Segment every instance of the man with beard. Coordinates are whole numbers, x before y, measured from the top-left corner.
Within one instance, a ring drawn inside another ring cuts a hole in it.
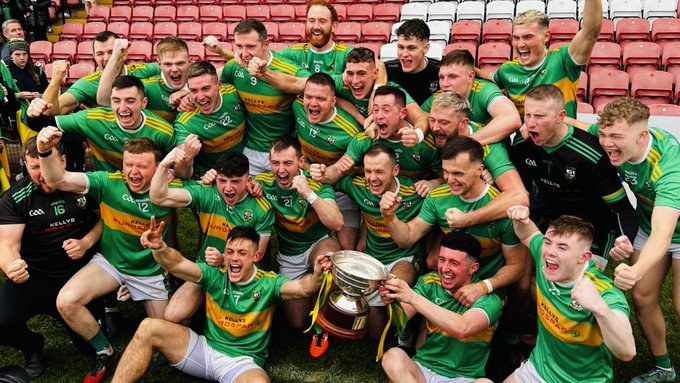
[[[35,137],[27,140],[23,150],[29,176],[18,181],[0,203],[0,268],[8,279],[0,288],[0,344],[18,348],[23,352],[26,360],[26,369],[31,379],[37,378],[46,367],[43,355],[44,338],[27,327],[26,322],[35,315],[46,314],[60,319],[55,303],[59,291],[69,279],[91,259],[96,250],[103,226],[98,221],[97,203],[89,196],[57,190],[47,185],[41,173]],[[61,166],[65,166],[65,160],[58,145],[54,148],[61,160]],[[74,343],[78,344],[79,336],[71,332]]]
[[[308,3],[306,13],[306,34],[308,39],[307,43],[293,46],[285,49],[279,55],[288,61],[300,66],[312,73],[341,74],[345,68],[346,58],[353,48],[333,41],[335,31],[338,26],[338,15],[333,5],[324,0],[313,0]]]
[[[340,231],[343,226],[343,218],[337,205],[332,187],[315,182],[302,170],[305,160],[301,153],[300,144],[295,138],[283,137],[273,142],[270,152],[272,173],[259,174],[255,180],[262,186],[265,197],[273,207],[276,214],[275,227],[278,240],[278,254],[279,274],[292,280],[299,280],[306,276],[313,269],[315,261],[320,255],[341,250],[338,240],[330,236],[332,232]],[[295,330],[303,329],[306,325],[313,302],[309,299],[285,301],[284,307],[289,325]]]
[[[473,138],[484,145],[503,141],[519,128],[522,124],[521,119],[514,104],[506,97],[502,93],[496,84],[486,80],[475,78],[474,65],[475,59],[468,50],[453,50],[443,57],[439,70],[439,85],[442,90],[430,96],[421,106],[424,111],[430,113],[433,101],[443,92],[452,92],[460,95],[469,101],[471,108],[469,120],[485,126],[473,134]]]
[[[102,170],[113,172],[122,169],[123,149],[126,142],[134,138],[147,137],[156,143],[161,149],[162,153],[169,153],[175,146],[174,131],[172,126],[154,114],[144,110],[147,104],[147,100],[141,80],[132,76],[120,76],[113,82],[111,96],[111,108],[104,107],[88,109],[70,115],[51,117],[45,116],[54,106],[44,99],[38,98],[32,101],[27,111],[30,128],[37,131],[46,126],[56,126],[62,132],[73,133],[86,140],[92,153],[95,170]]]
[[[60,292],[56,300],[58,310],[70,328],[91,344],[98,356],[85,380],[86,383],[100,383],[118,358],[113,348],[86,306],[95,299],[117,290],[123,283],[127,287],[132,300],[142,302],[149,317],[162,318],[168,299],[168,292],[165,285],[162,270],[150,255],[150,251],[140,244],[140,237],[148,226],[152,216],[166,223],[172,218],[172,210],[152,204],[149,197],[149,189],[152,177],[160,160],[161,153],[157,145],[149,138],[132,139],[125,144],[123,156],[123,172],[110,173],[104,171],[85,173],[65,171],[53,149],[63,135],[57,128],[49,126],[39,132],[37,143],[42,174],[47,184],[62,191],[87,194],[99,202],[103,225],[101,253],[95,254],[91,261],[73,276]],[[171,186],[181,186],[178,181]],[[167,236],[167,229],[163,234]]]

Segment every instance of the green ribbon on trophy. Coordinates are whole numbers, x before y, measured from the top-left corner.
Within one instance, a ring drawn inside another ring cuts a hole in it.
[[[377,362],[383,357],[384,353],[384,345],[387,334],[393,319],[399,336],[400,336],[404,333],[406,325],[408,318],[405,313],[403,308],[397,299],[388,305],[388,321],[385,328],[382,333],[377,352],[376,361]]]
[[[332,287],[333,283],[333,278],[332,273],[326,271],[323,276],[317,299],[314,306],[313,310],[309,313],[312,318],[311,323],[309,328],[304,331],[305,333],[309,332],[312,328],[316,327],[317,334],[321,332],[319,328],[315,326],[321,305],[324,303]]]

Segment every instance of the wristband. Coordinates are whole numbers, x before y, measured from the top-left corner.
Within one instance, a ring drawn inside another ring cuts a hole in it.
[[[486,288],[484,289],[487,290],[486,294],[489,294],[493,292],[494,290],[492,285],[488,278],[481,281]]]
[[[416,134],[418,138],[418,143],[421,143],[424,139],[424,134],[422,130],[414,128],[416,132]]]
[[[48,158],[52,153],[52,149],[51,149],[47,152],[38,152],[38,156],[42,158]]]
[[[167,245],[163,240],[163,246],[159,249],[152,249],[152,252],[161,252],[166,250],[167,249]]]
[[[314,192],[313,192],[305,199],[307,200],[309,204],[313,204],[318,198],[318,195]]]

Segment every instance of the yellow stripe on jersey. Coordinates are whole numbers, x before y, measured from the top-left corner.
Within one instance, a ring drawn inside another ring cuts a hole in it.
[[[400,185],[399,194],[398,192],[399,195],[407,197],[412,196],[416,194],[416,191],[415,187],[410,186]]]
[[[277,278],[277,274],[275,272],[271,271],[267,271],[259,269],[258,268],[255,278],[256,280],[260,280],[264,278],[268,278],[273,279]]]
[[[367,186],[367,182],[366,182],[365,178],[361,177],[357,177],[353,179],[353,185],[364,188]]]
[[[431,275],[427,275],[423,280],[423,282],[425,285],[432,284],[440,285],[441,287],[441,280],[439,274],[429,274]]]
[[[485,158],[490,154],[491,150],[490,146],[488,145],[484,145],[483,148],[483,153],[484,151],[483,157]]]
[[[616,191],[610,194],[601,197],[604,202],[609,203],[614,202],[612,201],[617,201],[622,198],[625,194],[626,193],[624,187],[620,188]]]
[[[172,137],[174,133],[174,130],[172,126],[168,124],[165,120],[160,120],[152,116],[147,115],[146,123],[145,125],[159,132],[167,135]]]
[[[317,213],[311,208],[305,218],[300,218],[287,216],[275,210],[275,216],[276,222],[286,230],[292,233],[302,234],[305,233],[312,227],[320,221]]]
[[[257,175],[255,178],[256,181],[268,184],[268,185],[272,185],[276,180],[275,176],[271,173],[264,173]]]
[[[363,217],[368,229],[375,233],[377,235],[382,238],[391,238],[391,235],[387,227],[385,219],[379,218],[375,218],[364,214]]]
[[[321,184],[308,178],[308,183],[313,192],[315,192],[319,191],[322,186]]]
[[[425,139],[422,141],[424,145],[425,145],[430,148],[434,151],[438,150],[437,149],[435,145],[434,139],[432,135],[427,135]]]
[[[222,135],[211,140],[206,140],[202,142],[202,151],[208,153],[220,153],[231,149],[238,145],[243,139],[245,135],[245,122],[240,124],[238,128],[227,132]]]
[[[587,322],[577,322],[570,319],[565,316],[557,310],[551,302],[543,296],[541,289],[537,289],[537,303],[539,320],[549,333],[559,341],[566,343],[584,345],[594,347],[600,346],[604,341],[600,330],[597,324],[593,325]]]
[[[637,199],[646,204],[649,206],[653,206],[655,205],[654,201],[648,198],[643,195],[638,193],[633,193],[636,195]]]
[[[494,187],[492,186],[490,186],[488,191],[487,194],[492,200],[496,198],[500,193],[500,191]]]
[[[282,72],[293,76],[297,73],[298,69],[297,67],[291,64],[289,64],[275,57],[270,65],[270,67],[278,70]]]
[[[478,333],[462,339],[457,339],[460,341],[466,343],[481,342],[486,343],[490,343],[492,339],[494,333],[497,326],[490,326]],[[442,329],[437,326],[429,320],[426,320],[426,326],[428,334],[439,334],[445,337],[452,338],[452,336]]]
[[[271,209],[271,205],[265,198],[261,197],[260,198],[256,198],[256,201],[265,213],[269,211]]]
[[[360,132],[359,128],[344,117],[338,114],[334,120],[334,123],[350,136],[353,137],[359,134]]]
[[[267,309],[261,312],[248,313],[243,315],[234,313],[221,308],[212,298],[209,294],[206,294],[206,314],[209,320],[217,326],[234,337],[244,337],[257,332],[265,332],[270,330],[273,319],[274,312],[273,307]]]
[[[347,46],[342,44],[336,43],[335,44],[335,51],[344,52],[348,50],[350,48]]]
[[[123,158],[122,153],[116,152],[112,152],[104,150],[98,146],[91,140],[87,140],[87,142],[91,152],[95,159],[101,162],[107,162],[112,166],[117,169],[122,169],[122,162]]]
[[[224,95],[233,94],[237,92],[236,88],[232,85],[229,84],[225,85],[224,85],[220,88],[219,93],[224,96]]]
[[[331,152],[319,149],[319,148],[307,142],[300,137],[298,137],[301,145],[302,152],[306,159],[313,163],[321,163],[329,165],[334,163],[338,160],[343,156],[344,152]]]
[[[577,87],[578,81],[571,81],[567,76],[559,82],[553,84],[561,90],[563,95],[564,95],[565,103],[574,102],[576,101],[577,91],[576,93],[575,89],[579,88]]]
[[[358,142],[363,141],[369,139],[367,140],[371,140],[371,139],[364,131],[356,136]]]
[[[448,197],[452,195],[451,192],[450,187],[446,184],[437,188],[431,192],[430,196],[433,198],[444,198]]]
[[[114,173],[109,173],[107,178],[110,180],[122,180],[124,179],[124,175],[119,171],[118,171]]]
[[[292,50],[301,50],[305,51],[306,50],[305,47],[306,44],[302,44],[298,45],[295,45],[289,48]]]
[[[226,241],[227,237],[229,233],[233,227],[233,225],[227,221],[225,217],[223,217],[216,215],[204,213],[200,213],[199,216],[199,223],[201,228],[201,232],[205,233],[206,236],[213,237],[221,240]]]
[[[661,141],[664,141],[665,139],[659,132],[653,129],[648,130],[658,139]]]
[[[104,203],[100,203],[101,218],[104,225],[108,228],[115,231],[134,236],[141,236],[148,228],[150,224],[149,220],[140,218],[136,216],[130,215],[120,211]],[[158,218],[158,221],[165,221],[166,225],[170,223],[171,216],[167,216],[164,218]]]
[[[115,114],[111,111],[101,110],[93,110],[95,111],[91,111],[87,112],[87,120],[94,120],[110,122],[115,122],[116,118]]]
[[[198,108],[193,111],[182,114],[177,120],[176,122],[182,124],[186,125],[192,118],[200,114],[201,114],[200,108],[199,110]]]
[[[91,82],[97,81],[100,80],[102,73],[101,71],[98,71],[91,74],[84,77],[83,76],[84,81]]]
[[[601,293],[612,288],[612,285],[608,282],[602,280],[593,274],[589,272],[585,272],[584,275],[590,279],[594,284],[597,288],[598,292]]]
[[[156,78],[152,77],[151,78],[143,79],[142,81],[144,85],[150,85],[156,83],[160,83],[162,84],[164,82],[161,76]]]
[[[291,95],[267,96],[239,91],[239,95],[246,108],[248,113],[259,114],[276,114],[288,110],[291,106],[294,99]]]
[[[476,93],[480,93],[486,85],[486,84],[478,80],[474,80],[473,83],[471,90],[471,92]]]

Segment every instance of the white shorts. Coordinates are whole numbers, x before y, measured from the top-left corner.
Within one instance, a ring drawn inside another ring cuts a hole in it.
[[[475,381],[477,379],[463,377],[451,378],[445,377],[438,374],[421,365],[420,363],[414,362],[420,370],[424,378],[426,383],[470,383]]]
[[[635,250],[641,251],[643,247],[646,243],[649,237],[641,228],[639,228],[633,245]],[[673,260],[680,260],[680,244],[671,243],[667,249],[666,254],[670,255]]]
[[[365,298],[370,307],[384,307],[385,305],[380,297],[379,290],[378,290],[373,293]],[[412,263],[414,257],[412,256],[401,258],[387,265],[385,265],[389,273],[393,269],[396,264],[400,262],[405,262]]]
[[[535,368],[531,362],[528,360],[522,364],[513,372],[515,379],[516,383],[547,383],[543,378],[542,379]]]
[[[114,266],[99,253],[96,253],[88,264],[94,264],[102,268],[108,274],[116,280],[119,285],[126,285],[129,291],[131,299],[134,301],[157,300],[168,300],[168,293],[164,281],[164,277],[162,274],[146,277],[142,277],[132,276],[120,273]]]
[[[358,229],[360,226],[360,214],[359,209],[357,204],[345,194],[341,192],[335,192],[335,196],[337,205],[343,217],[344,221],[344,227],[349,228],[353,228]]]
[[[265,173],[271,172],[270,156],[270,152],[260,152],[244,147],[243,154],[248,158],[249,162],[249,171],[252,176],[255,176],[260,174]]]
[[[172,365],[181,371],[190,375],[211,381],[217,381],[221,383],[228,383],[233,382],[242,374],[250,370],[262,368],[255,364],[252,357],[246,356],[233,358],[218,352],[213,349],[208,345],[205,337],[197,335],[194,331],[190,330],[190,339],[187,351],[183,359],[178,363]]]
[[[309,271],[309,258],[312,252],[319,243],[328,238],[327,234],[318,240],[303,253],[296,255],[292,255],[290,256],[279,253],[277,257],[279,265],[279,274],[293,280],[298,280],[303,278]]]

